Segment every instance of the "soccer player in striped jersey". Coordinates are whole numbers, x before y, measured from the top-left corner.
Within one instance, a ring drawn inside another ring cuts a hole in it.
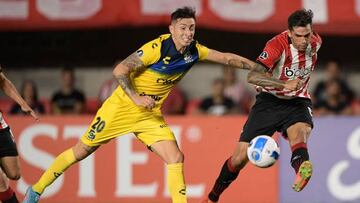
[[[20,179],[20,169],[19,158],[17,149],[14,137],[10,128],[6,121],[2,112],[0,111],[0,169],[0,201],[3,203],[19,203],[14,192],[9,185],[9,179],[14,180]],[[18,103],[23,111],[30,114],[32,116],[37,120],[39,119],[36,114],[20,95],[17,90],[13,84],[5,75],[2,70],[2,68],[0,65],[0,87],[3,92],[17,103]]]
[[[293,190],[297,192],[301,191],[307,184],[312,174],[312,165],[309,160],[309,156],[307,148],[307,141],[313,126],[311,109],[312,105],[308,89],[308,85],[311,73],[314,69],[317,58],[317,53],[322,43],[320,36],[312,30],[312,22],[313,14],[311,10],[302,9],[296,11],[289,16],[288,21],[288,30],[277,35],[268,41],[263,51],[257,59],[257,63],[253,69],[248,73],[248,82],[255,85],[260,92],[256,97],[256,103],[252,108],[247,121],[240,136],[239,142],[231,157],[226,160],[216,181],[212,189],[203,202],[205,203],[214,202],[218,202],[220,196],[223,192],[237,177],[240,171],[248,163],[247,150],[250,141],[255,137],[261,135],[267,135],[272,136],[276,131],[281,132],[283,136],[287,138],[292,151],[291,164],[295,171],[295,180],[292,186]]]
[[[169,126],[164,121],[160,108],[173,86],[178,83],[196,62],[204,60],[231,65],[241,69],[250,69],[255,63],[243,57],[230,53],[224,53],[205,47],[193,39],[195,32],[195,10],[185,7],[176,10],[171,16],[170,34],[165,34],[147,43],[116,66],[113,71],[113,75],[118,79],[119,86],[107,100],[102,105],[89,128],[76,145],[60,154],[42,176],[38,182],[28,189],[24,202],[29,203],[38,202],[40,196],[47,187],[68,168],[75,163],[83,159],[95,151],[100,146],[119,136],[132,132],[144,144],[167,164],[168,186],[173,203],[186,203],[186,190],[183,172],[183,165],[184,157],[178,146],[173,133]]]

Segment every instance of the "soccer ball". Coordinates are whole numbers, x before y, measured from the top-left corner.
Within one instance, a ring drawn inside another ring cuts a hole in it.
[[[262,168],[266,168],[271,166],[278,160],[280,153],[280,149],[277,143],[272,137],[264,135],[260,135],[262,136],[258,136],[251,140],[247,150],[247,155],[251,163],[252,163],[258,167]]]

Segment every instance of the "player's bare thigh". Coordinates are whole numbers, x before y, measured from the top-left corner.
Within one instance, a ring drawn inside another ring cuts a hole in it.
[[[305,143],[307,143],[307,141],[310,135],[312,129],[310,125],[310,124],[302,122],[297,122],[289,127],[287,130],[287,134],[289,141],[290,146],[292,146],[296,144],[304,142]]]
[[[16,180],[20,179],[21,176],[20,171],[20,164],[19,157],[17,156],[8,156],[6,157],[2,157],[1,160],[1,167],[3,171],[9,179]]]
[[[3,192],[7,190],[9,185],[9,180],[6,175],[2,170],[0,167],[0,192]]]
[[[178,147],[178,146],[175,140],[162,140],[164,141],[160,141],[153,144],[151,146],[152,151],[159,156],[168,164],[178,163],[182,163],[184,160],[184,156],[183,154]]]

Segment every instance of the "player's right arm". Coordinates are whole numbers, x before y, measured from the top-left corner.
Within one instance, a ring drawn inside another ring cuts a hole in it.
[[[145,70],[148,66],[156,62],[160,57],[161,41],[163,36],[162,36],[145,44],[138,50],[126,58],[121,62],[117,64],[113,71],[113,74],[118,81],[123,90],[136,105],[144,107],[148,109],[152,109],[155,105],[155,100],[148,96],[140,96],[133,85],[130,78],[130,74],[133,72],[141,72]]]
[[[17,103],[19,104],[22,110],[23,111],[29,114],[37,120],[38,120],[38,116],[37,115],[34,111],[26,102],[21,96],[18,92],[16,88],[10,80],[6,77],[2,71],[1,65],[0,67],[0,86],[3,92]]]
[[[118,81],[120,86],[121,86],[124,91],[135,104],[139,106],[142,106],[148,109],[152,109],[155,105],[155,101],[151,98],[148,96],[140,96],[136,91],[130,79],[130,73],[132,72],[136,72],[144,70],[146,67],[145,65],[140,59],[136,52],[135,52],[118,64],[116,66],[113,71],[113,74]]]

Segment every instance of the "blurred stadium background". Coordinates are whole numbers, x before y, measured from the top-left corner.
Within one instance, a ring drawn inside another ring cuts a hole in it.
[[[168,32],[169,14],[177,8],[185,5],[197,8],[197,27],[195,39],[210,48],[237,53],[253,60],[260,54],[266,42],[274,35],[286,29],[288,15],[296,9],[305,8],[314,10],[314,30],[323,37],[323,45],[320,50],[316,70],[312,76],[310,90],[314,92],[318,83],[327,77],[325,66],[331,60],[340,61],[342,78],[346,82],[353,93],[351,100],[346,102],[347,111],[315,115],[315,128],[309,142],[310,154],[315,165],[315,174],[308,187],[301,193],[291,192],[293,172],[289,164],[290,154],[287,144],[281,137],[281,159],[274,167],[264,170],[249,165],[235,183],[222,197],[223,203],[311,203],[360,202],[360,59],[358,50],[360,46],[360,0],[305,0],[299,1],[271,0],[0,0],[0,61],[5,73],[20,90],[23,81],[31,79],[36,83],[39,99],[46,108],[40,122],[33,122],[31,118],[10,114],[13,103],[2,94],[0,98],[0,107],[15,133],[22,164],[22,180],[11,183],[21,197],[28,185],[34,183],[59,152],[73,145],[85,130],[100,103],[99,96],[102,86],[111,79],[113,65],[133,52],[146,42]],[[72,168],[47,190],[41,202],[48,203],[111,203],[116,202],[137,203],[148,202],[153,203],[171,202],[166,190],[165,169],[162,162],[131,136],[124,136],[104,146],[94,155]],[[175,132],[186,157],[185,168],[189,202],[198,202],[209,190],[225,158],[231,153],[246,118],[246,113],[219,116],[199,115],[193,113],[202,98],[211,94],[212,83],[215,78],[222,77],[222,68],[210,63],[196,64],[178,86],[185,93],[186,105],[182,114],[166,115],[167,120]],[[52,94],[61,87],[61,70],[65,67],[74,67],[76,79],[75,86],[86,95],[84,112],[74,115],[54,115],[51,106]],[[251,92],[253,88],[246,83],[246,71],[236,71],[242,86]]]

